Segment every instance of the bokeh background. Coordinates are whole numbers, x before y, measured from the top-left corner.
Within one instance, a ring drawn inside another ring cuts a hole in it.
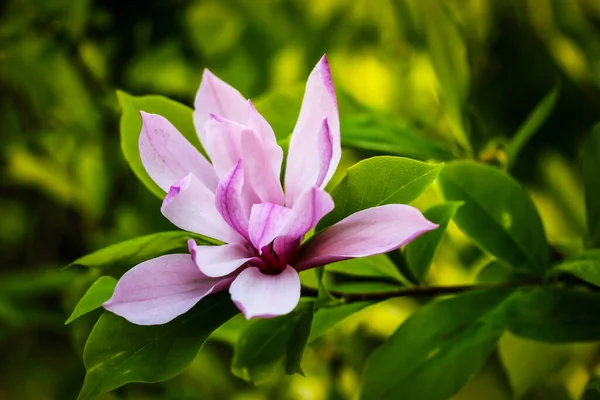
[[[255,101],[280,134],[292,131],[307,74],[324,52],[328,55],[340,104],[345,166],[370,155],[391,154],[436,161],[468,156],[499,165],[506,165],[505,145],[541,99],[554,89],[559,93],[552,114],[523,149],[509,170],[528,188],[541,211],[550,242],[566,248],[580,246],[585,226],[578,160],[588,132],[600,118],[600,2],[595,0],[290,0],[151,0],[141,3],[119,0],[4,0],[0,5],[0,352],[0,399],[74,399],[83,381],[82,347],[88,327],[85,320],[66,327],[64,323],[80,293],[92,281],[84,272],[62,268],[75,259],[101,247],[148,233],[174,228],[159,214],[160,202],[137,181],[120,153],[118,89],[135,95],[160,94],[191,105],[205,66]],[[234,323],[212,339],[184,375],[158,385],[131,384],[99,399],[356,399],[365,359],[419,304],[411,299],[394,299],[356,315],[306,350],[303,367],[307,377],[277,375],[264,385],[254,387],[229,373],[236,332]],[[546,345],[506,336],[486,366],[455,399],[511,399],[512,393],[527,399],[563,399],[594,398],[583,388],[598,366],[598,345]],[[486,259],[453,227],[438,255],[428,281],[433,284],[468,283]],[[435,193],[427,193],[421,201],[423,206],[440,202]],[[460,146],[466,134],[472,138],[472,152]]]

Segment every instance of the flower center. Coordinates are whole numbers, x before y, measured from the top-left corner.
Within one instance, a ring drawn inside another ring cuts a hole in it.
[[[296,253],[300,245],[295,241],[292,243],[286,243],[286,246],[278,246],[282,249],[276,252],[274,242],[272,242],[261,249],[258,256],[262,261],[261,265],[256,265],[264,274],[271,275],[276,275],[282,272],[286,267]]]

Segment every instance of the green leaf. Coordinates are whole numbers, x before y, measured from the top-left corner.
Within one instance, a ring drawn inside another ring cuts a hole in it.
[[[505,287],[490,290],[471,292],[448,299],[428,304],[414,314],[378,349],[371,356],[366,367],[360,400],[408,399],[446,400],[455,394],[485,363],[505,328],[505,323],[501,303],[513,292]]]
[[[167,231],[139,237],[112,245],[82,257],[73,262],[68,266],[73,266],[77,265],[87,267],[100,269],[104,273],[118,278],[124,273],[132,267],[142,262],[165,254],[179,252],[188,253],[187,245],[187,241],[192,238],[199,242],[210,244],[219,243],[206,238],[201,238],[188,232],[178,231]]]
[[[586,385],[586,389],[595,389],[599,391],[600,391],[600,380],[594,380]]]
[[[138,144],[142,124],[139,112],[142,111],[161,115],[171,122],[183,135],[190,142],[198,149],[202,149],[193,124],[193,110],[185,105],[161,96],[152,95],[139,97],[133,96],[121,91],[117,91],[118,100],[122,110],[120,123],[121,147],[126,160],[137,177],[148,189],[162,200],[165,194],[148,175],[141,161]]]
[[[525,121],[519,128],[506,147],[506,153],[509,165],[513,165],[520,151],[536,132],[541,128],[548,118],[555,106],[561,88],[557,86],[546,94],[542,100],[538,103],[532,112]]]
[[[325,334],[353,314],[371,305],[375,304],[375,302],[369,301],[363,301],[361,302],[355,302],[334,307],[322,308],[318,309],[315,313],[313,319],[308,342],[312,342]]]
[[[440,184],[445,198],[450,201],[463,201],[464,205],[457,211],[454,220],[462,231],[484,250],[495,256],[498,260],[519,271],[542,275],[548,267],[549,259],[548,245],[541,220],[536,208],[526,191],[513,179],[503,172],[495,168],[469,161],[460,161],[449,164],[440,175]]]
[[[394,291],[404,288],[401,285],[397,284],[379,281],[375,281],[361,280],[363,281],[347,282],[330,284],[328,288],[331,293],[336,296],[340,293],[347,294],[351,294],[372,293]]]
[[[435,253],[443,237],[447,227],[451,219],[456,213],[458,209],[463,203],[461,202],[450,202],[434,206],[424,212],[424,216],[429,220],[440,225],[437,229],[424,234],[414,240],[406,246],[405,255],[412,274],[418,282],[422,282],[425,278],[428,272]]]
[[[333,192],[332,196],[335,203],[335,209],[321,220],[317,227],[317,231],[321,230],[360,210],[385,204],[397,203],[408,204],[417,198],[436,179],[444,164],[433,165],[401,157],[381,156],[361,161],[348,169],[347,174]]]
[[[349,116],[341,119],[341,135],[342,145],[359,149],[425,160],[433,159],[438,160],[447,160],[453,158],[452,154],[440,143],[408,127],[392,121],[386,116],[376,115],[372,113]]]
[[[596,286],[600,286],[600,250],[596,249],[585,252],[577,256],[569,258],[564,262],[556,267],[557,270],[567,272]]]
[[[281,362],[285,359],[285,373],[290,374],[298,373],[303,375],[300,363],[308,338],[314,311],[314,301],[302,300],[293,312],[286,315],[268,319],[254,319],[243,332],[236,346],[231,368],[234,375],[257,384],[268,380],[277,370]]]
[[[365,277],[390,279],[397,282],[402,283],[404,280],[394,265],[386,255],[376,255],[362,258],[357,258],[330,264],[325,267],[326,271],[348,275]]]
[[[452,130],[456,139],[465,149],[469,149],[470,145],[465,130],[462,115],[462,109],[467,97],[470,77],[466,46],[455,23],[447,13],[441,0],[422,0],[419,5],[423,14],[423,18],[429,55],[443,94],[443,100],[452,124]]]
[[[514,334],[521,337],[544,342],[552,342],[556,343],[600,340],[600,319],[597,314],[600,309],[600,294],[586,292],[563,288],[542,288],[529,291],[524,291],[516,295],[507,303],[508,325],[509,330]]]
[[[74,310],[65,323],[68,324],[81,316],[98,308],[112,296],[115,287],[117,283],[117,279],[109,276],[102,276],[95,281],[85,293],[77,304]]]
[[[84,352],[84,361],[87,371],[83,387],[77,400],[85,400],[114,389],[130,382],[160,382],[171,378],[181,373],[194,359],[197,353],[211,333],[237,313],[237,309],[231,301],[228,293],[219,293],[205,298],[187,313],[164,325],[142,326],[132,324],[120,317],[108,312],[104,312],[90,334]]]
[[[600,170],[600,124],[597,124],[593,129],[589,139],[584,153],[582,165],[582,174],[585,191],[585,197],[588,232],[590,244],[594,247],[600,247],[600,174],[598,173]]]

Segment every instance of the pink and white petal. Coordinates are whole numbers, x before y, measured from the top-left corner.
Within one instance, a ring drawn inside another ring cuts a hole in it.
[[[196,95],[194,106],[194,123],[199,137],[202,144],[206,147],[206,141],[205,124],[210,118],[210,114],[215,114],[235,122],[242,124],[246,124],[248,117],[248,107],[246,99],[235,89],[217,77],[207,69],[205,69],[200,87]]]
[[[213,113],[205,125],[205,148],[212,162],[218,177],[221,178],[231,171],[232,169],[242,157],[241,142],[244,135],[251,134],[250,130],[245,126],[227,119]]]
[[[278,235],[284,226],[288,218],[293,211],[285,207],[271,203],[255,204],[252,208],[249,223],[249,237],[255,249],[261,249],[273,241]]]
[[[295,269],[302,270],[352,258],[363,257],[387,252],[399,248],[424,233],[434,229],[438,226],[425,218],[418,209],[407,205],[391,204],[363,210],[349,216],[315,237],[303,248],[295,265]]]
[[[162,214],[176,226],[184,230],[196,233],[216,239],[227,243],[244,241],[244,238],[241,236],[225,222],[215,206],[215,194],[207,188],[193,174],[189,174],[172,186],[164,200],[161,209]]]
[[[285,179],[286,205],[290,208],[303,191],[312,186],[325,187],[335,172],[341,156],[340,129],[337,102],[327,59],[324,55],[309,76],[302,106],[298,120],[291,137],[288,155]],[[326,159],[329,158],[326,168],[319,163],[314,163],[316,159]],[[326,118],[326,128],[323,127]],[[325,172],[321,173],[324,168]]]
[[[166,323],[189,310],[206,295],[213,293],[218,289],[224,289],[229,280],[210,278],[201,273],[188,254],[172,254],[149,260],[139,264],[124,274],[119,281],[111,298],[103,305],[105,309],[126,319],[134,324],[143,325],[156,325]]]
[[[244,245],[238,244],[229,244],[218,246],[198,246],[193,239],[189,239],[188,246],[193,260],[202,273],[209,277],[223,277],[232,273],[249,261],[255,259]]]
[[[284,195],[280,180],[280,171],[283,158],[283,152],[280,146],[275,143],[264,143],[254,131],[247,131],[241,138],[242,157],[246,173],[247,182],[249,182],[253,191],[260,200],[260,202],[267,202],[282,205],[284,204]]]
[[[218,179],[212,166],[192,144],[166,119],[159,115],[140,112],[142,120],[142,127],[139,139],[139,150],[142,163],[149,175],[164,191],[168,192],[170,187],[176,182],[190,173],[195,174],[200,181],[209,189],[214,192]]]
[[[294,310],[299,301],[301,286],[299,276],[296,270],[288,265],[280,274],[274,275],[265,275],[257,267],[250,267],[243,270],[234,280],[229,289],[232,299],[236,305],[248,320],[255,317],[268,318],[286,314]]]
[[[248,120],[246,125],[255,132],[257,133],[263,143],[268,144],[277,144],[277,140],[274,132],[272,128],[268,122],[256,109],[253,104],[249,99],[248,102],[249,111]]]
[[[228,225],[245,238],[249,240],[248,232],[249,218],[249,208],[247,214],[246,210],[248,201],[244,198],[245,194],[243,191],[244,187],[244,170],[242,160],[239,160],[232,170],[222,179],[217,187],[215,195],[215,202],[217,210]]]

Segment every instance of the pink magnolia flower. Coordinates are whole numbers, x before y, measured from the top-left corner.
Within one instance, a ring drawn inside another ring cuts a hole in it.
[[[283,155],[269,124],[239,92],[206,70],[195,100],[194,122],[199,138],[211,159],[212,165],[164,117],[141,112],[143,124],[139,140],[140,157],[148,174],[167,193],[161,208],[163,215],[179,228],[217,239],[225,243],[219,246],[198,245],[192,240],[188,241],[191,254],[165,255],[139,264],[122,276],[111,299],[103,305],[106,309],[134,323],[144,325],[163,324],[186,312],[205,296],[229,288],[232,300],[247,318],[276,316],[291,312],[299,302],[301,285],[298,272],[337,261],[383,253],[396,249],[437,226],[425,219],[419,210],[407,205],[393,204],[366,209],[349,216],[303,243],[303,238],[334,206],[332,198],[324,189],[334,173],[341,157],[340,130],[336,97],[327,60],[324,55],[309,76],[299,117],[291,137],[285,174],[285,194],[279,181]]]

